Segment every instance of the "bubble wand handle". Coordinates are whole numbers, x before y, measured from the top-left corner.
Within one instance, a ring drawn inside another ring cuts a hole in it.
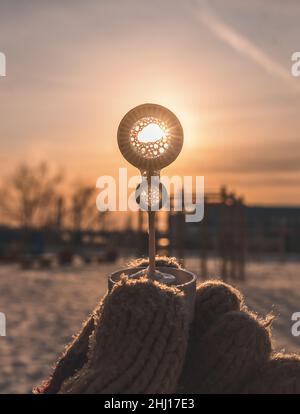
[[[155,224],[156,214],[155,205],[157,201],[154,194],[154,190],[152,187],[153,183],[152,181],[152,177],[160,177],[160,171],[155,171],[149,170],[151,171],[141,171],[142,176],[146,176],[147,182],[147,193],[148,201],[147,199],[148,211],[148,249],[149,259],[148,276],[151,280],[155,278],[155,263],[156,247]]]
[[[151,279],[154,279],[155,271],[155,211],[153,211],[149,210],[148,215],[149,236],[148,242],[149,244],[149,273],[148,277]]]

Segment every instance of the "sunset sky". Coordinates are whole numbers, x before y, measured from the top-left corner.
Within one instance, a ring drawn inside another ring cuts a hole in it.
[[[291,53],[300,50],[300,1],[254,0],[248,2],[233,0],[206,1],[178,0],[53,0],[49,1],[27,0],[0,0],[0,51],[7,55],[7,78],[0,78],[0,175],[5,178],[21,160],[30,163],[46,160],[53,166],[63,166],[70,180],[77,177],[93,185],[100,175],[115,175],[120,167],[129,166],[118,151],[116,136],[117,127],[124,114],[134,106],[147,102],[158,103],[171,109],[181,121],[185,135],[184,147],[177,161],[163,172],[170,175],[205,175],[206,189],[216,189],[223,184],[243,195],[249,204],[300,204],[300,79],[291,75]]]

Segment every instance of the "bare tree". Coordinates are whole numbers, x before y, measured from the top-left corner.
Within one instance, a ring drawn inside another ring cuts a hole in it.
[[[40,228],[52,226],[55,222],[55,213],[57,210],[58,192],[58,188],[63,178],[61,173],[52,173],[46,163],[43,162],[38,165],[33,167],[26,164],[20,165],[13,174],[4,181],[0,190],[0,211],[3,219],[8,222],[22,228]]]
[[[71,212],[72,228],[77,231],[88,229],[95,229],[100,227],[104,214],[99,212],[97,209],[95,201],[96,199],[96,188],[82,184],[77,184],[74,189],[73,194],[71,198]]]

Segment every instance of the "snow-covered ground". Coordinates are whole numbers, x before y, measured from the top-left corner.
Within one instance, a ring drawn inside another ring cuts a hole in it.
[[[0,393],[27,393],[45,377],[47,376],[53,363],[73,334],[80,329],[81,324],[105,292],[107,275],[122,266],[120,262],[116,264],[91,265],[87,266],[79,265],[69,268],[58,268],[50,270],[41,270],[21,271],[17,265],[0,266],[0,311],[6,315],[6,337],[0,337]],[[248,262],[246,282],[236,284],[245,294],[248,305],[263,315],[272,311],[277,317],[273,329],[277,348],[300,353],[300,337],[293,337],[291,333],[291,315],[295,312],[300,312],[300,262],[294,261],[283,263],[274,261]],[[212,261],[209,266],[212,276],[217,275],[216,263]],[[196,268],[195,260],[187,260],[186,267],[192,270]]]

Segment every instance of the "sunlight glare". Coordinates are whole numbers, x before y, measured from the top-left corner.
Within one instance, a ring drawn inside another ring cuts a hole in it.
[[[163,129],[158,125],[154,123],[150,123],[139,132],[137,137],[140,142],[144,143],[148,143],[155,142],[159,140],[164,137],[165,137],[165,133]]]

